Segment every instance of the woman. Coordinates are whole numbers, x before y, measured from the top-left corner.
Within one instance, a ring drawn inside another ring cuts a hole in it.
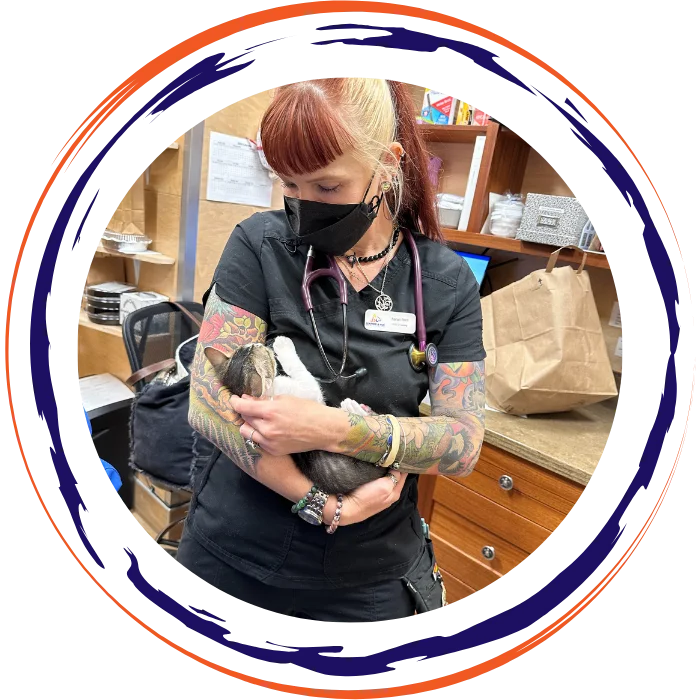
[[[442,243],[433,190],[428,177],[428,154],[417,130],[411,96],[401,83],[371,79],[327,79],[294,84],[278,89],[261,122],[261,140],[268,163],[282,180],[286,210],[257,213],[234,228],[204,299],[207,308],[192,371],[190,424],[219,448],[197,482],[177,560],[202,578],[239,599],[273,611],[317,620],[360,621],[398,618],[440,605],[442,585],[417,512],[417,477],[421,474],[467,475],[474,466],[482,443],[484,398],[481,312],[477,283],[467,264]],[[223,388],[203,349],[213,347],[229,356],[236,345],[270,341],[278,335],[292,339],[302,362],[322,383],[328,405],[280,395],[273,401],[232,395]],[[365,461],[398,463],[398,468],[348,494],[319,497],[288,455],[318,449],[353,456]],[[406,356],[413,334],[375,330],[365,325],[366,310],[392,305],[395,312],[415,315],[414,282],[408,235],[414,236],[422,265],[422,282],[428,342],[436,344],[440,363],[429,371],[414,371]],[[337,284],[325,276],[311,288],[316,322],[328,363],[322,357],[301,296],[302,275],[310,243],[323,266],[327,254],[334,255],[348,282],[348,352],[343,377],[334,381],[343,356],[343,328]],[[352,416],[337,406],[348,396],[380,416]],[[315,527],[297,517],[317,505],[327,527]],[[419,404],[429,389],[433,416],[417,418]]]

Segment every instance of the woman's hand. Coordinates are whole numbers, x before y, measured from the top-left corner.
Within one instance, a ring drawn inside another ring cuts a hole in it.
[[[229,401],[233,409],[245,421],[240,427],[241,434],[246,440],[251,438],[266,452],[274,456],[286,455],[313,450],[325,450],[346,436],[349,428],[346,411],[325,406],[315,401],[284,395],[276,396],[272,401],[267,399],[232,395]]]
[[[407,475],[408,474],[395,471],[390,472],[398,479],[398,483],[394,484],[393,480],[387,475],[374,480],[359,487],[344,497],[339,525],[349,525],[360,522],[384,510],[399,500]]]

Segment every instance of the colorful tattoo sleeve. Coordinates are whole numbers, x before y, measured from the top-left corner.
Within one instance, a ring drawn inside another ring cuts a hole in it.
[[[423,418],[398,418],[402,429],[401,444],[397,457],[401,464],[401,471],[412,473],[436,473],[463,477],[471,472],[479,456],[484,432],[484,416],[485,398],[483,361],[440,364],[430,372],[430,393],[432,416]],[[360,416],[351,414],[348,418],[350,426],[347,438],[340,446],[342,453],[370,462],[377,462],[384,454],[390,429],[382,416]]]
[[[235,346],[264,341],[267,328],[265,322],[255,315],[226,303],[217,296],[215,288],[210,292],[191,369],[191,381],[189,415],[189,424],[198,432],[214,444],[238,466],[253,476],[260,456],[248,450],[239,429],[243,421],[229,404],[230,392],[223,386],[216,372],[204,353],[205,347],[213,347],[230,357]]]

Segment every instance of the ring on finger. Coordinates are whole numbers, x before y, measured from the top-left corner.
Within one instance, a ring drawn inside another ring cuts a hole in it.
[[[256,432],[256,429],[253,429],[250,434],[250,435],[245,441],[246,446],[247,446],[253,450],[256,451],[259,449],[259,445],[253,440],[254,433]]]
[[[390,472],[388,475],[388,477],[392,480],[394,488],[396,485],[398,485],[399,481],[397,477],[392,473]]]

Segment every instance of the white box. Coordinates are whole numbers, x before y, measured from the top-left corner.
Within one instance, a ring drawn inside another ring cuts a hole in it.
[[[128,314],[138,309],[165,301],[169,301],[168,297],[155,292],[140,291],[122,293],[120,299],[120,324],[123,324],[125,319]]]
[[[457,228],[462,210],[461,207],[457,209],[447,208],[439,206],[438,209],[440,226],[447,228]]]
[[[586,213],[576,198],[532,193],[528,193],[526,199],[522,220],[516,236],[518,239],[543,244],[558,246],[578,246],[580,241],[582,232],[588,220]]]

